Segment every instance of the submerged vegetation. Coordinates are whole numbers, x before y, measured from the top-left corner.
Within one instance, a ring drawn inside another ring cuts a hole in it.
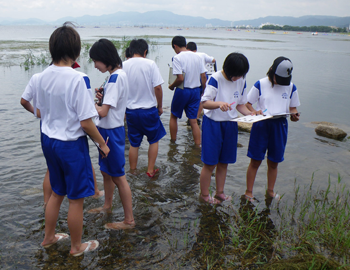
[[[27,50],[29,51],[24,57],[24,61],[20,64],[26,69],[24,70],[28,70],[32,67],[41,65],[44,66],[48,65],[51,61],[51,57],[49,52],[47,48],[39,53],[34,53],[32,49]],[[123,36],[119,39],[110,39],[117,49],[118,53],[123,61],[125,59],[125,50],[129,47],[130,43],[133,39],[132,37]],[[83,42],[82,45],[81,53],[80,57],[86,59],[90,62],[92,61],[89,57],[89,51],[93,43]],[[158,43],[148,38],[148,36],[141,37],[146,40],[149,46],[149,50],[153,52],[157,50]]]

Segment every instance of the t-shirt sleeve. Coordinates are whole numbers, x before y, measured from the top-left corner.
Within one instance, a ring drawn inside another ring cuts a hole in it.
[[[27,101],[31,102],[30,101],[34,98],[34,80],[35,80],[34,78],[35,74],[30,80],[27,85],[21,97]]]
[[[259,94],[260,92],[260,81],[257,81],[254,85],[250,90],[248,94],[247,95],[247,102],[252,103],[250,104],[254,104],[258,101],[260,94]]]
[[[98,116],[97,112],[94,105],[91,101],[91,96],[89,88],[88,90],[88,85],[86,82],[86,78],[80,77],[77,81],[76,86],[72,92],[72,105],[74,108],[77,114],[79,121],[82,121],[93,117]]]
[[[215,101],[216,95],[217,97],[218,88],[218,84],[217,80],[213,77],[211,77],[207,82],[205,90],[203,95],[201,99],[201,103],[202,102],[209,100]]]
[[[297,88],[294,84],[293,84],[290,100],[290,107],[296,107],[300,106],[300,102],[298,93]]]
[[[104,97],[103,102],[103,104],[109,105],[113,107],[116,107],[119,99],[121,95],[121,85],[119,77],[118,79],[118,74],[112,74],[109,79],[108,82],[108,83],[105,87]]]
[[[205,63],[212,63],[212,62],[214,58],[215,57],[212,57],[206,54],[204,54]]]
[[[177,75],[182,74],[183,70],[182,69],[181,63],[178,58],[178,57],[175,56],[173,59],[173,75]]]
[[[247,93],[246,86],[246,82],[244,79],[242,90],[241,88],[240,99],[238,103],[239,104],[246,104],[247,102]]]
[[[155,87],[164,83],[164,81],[161,75],[158,67],[154,61],[152,64],[152,86]]]

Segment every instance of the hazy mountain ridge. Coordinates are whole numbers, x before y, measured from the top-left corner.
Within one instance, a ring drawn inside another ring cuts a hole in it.
[[[152,11],[143,13],[135,12],[120,12],[122,11],[111,14],[108,14],[97,16],[86,15],[78,17],[66,17],[53,21],[45,21],[34,18],[20,20],[8,18],[0,18],[0,25],[60,25],[66,21],[72,21],[78,23],[79,25],[102,26],[107,25],[120,26],[127,25],[131,26],[135,25],[154,26],[167,26],[190,27],[203,27],[209,25],[216,27],[224,27],[244,25],[249,25],[253,27],[257,27],[264,23],[269,23],[282,25],[301,26],[325,26],[348,27],[350,23],[350,17],[323,16],[313,15],[297,17],[283,16],[270,16],[249,20],[230,21],[217,19],[208,19],[201,17],[197,17],[175,14],[168,11]]]

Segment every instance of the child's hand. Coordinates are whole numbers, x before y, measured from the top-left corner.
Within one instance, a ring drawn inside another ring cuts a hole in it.
[[[290,117],[291,121],[295,122],[299,121],[300,113],[294,113],[290,115]]]
[[[100,146],[101,150],[104,152],[105,156],[102,155],[102,158],[106,158],[108,155],[110,151],[109,146],[108,148],[107,144],[102,145],[104,146]]]
[[[232,109],[229,103],[223,102],[218,102],[219,108],[224,112],[229,111],[227,110],[232,110]]]
[[[170,84],[168,88],[171,90],[174,90],[175,87],[171,84],[171,86]]]

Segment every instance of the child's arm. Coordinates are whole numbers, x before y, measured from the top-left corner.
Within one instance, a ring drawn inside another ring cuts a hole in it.
[[[256,115],[258,112],[253,109],[255,111],[250,110],[246,104],[238,104],[236,107],[237,111],[239,111],[241,114],[246,115]],[[250,103],[246,103],[248,104],[252,105]],[[252,106],[251,107],[252,109]]]
[[[221,110],[225,112],[225,111],[232,110],[232,109],[229,103],[220,101],[217,101],[207,100],[202,102],[204,110],[205,109],[210,109],[208,110],[216,109],[220,108]]]
[[[248,114],[254,115],[263,114],[261,110],[257,111],[255,110],[250,102],[248,102],[245,104],[246,108],[251,112]]]
[[[207,82],[206,74],[205,73],[201,73],[201,83],[203,91],[203,94],[206,87],[206,80]]]
[[[106,157],[107,157],[110,150],[106,144],[103,138],[97,129],[91,118],[88,118],[88,119],[80,121],[80,123],[83,129],[95,142],[99,144],[99,146],[106,155]]]
[[[104,104],[101,106],[97,106],[99,105],[95,104],[95,107],[98,113],[101,118],[106,117],[110,108],[110,105]]]
[[[295,122],[299,121],[300,114],[298,112],[296,107],[290,107],[290,113],[291,113],[290,117],[291,121]]]
[[[155,87],[154,88],[155,94],[157,101],[157,107],[159,116],[162,115],[163,111],[162,104],[163,94],[162,87],[163,86],[159,85]]]
[[[20,102],[21,104],[25,109],[33,114],[34,114],[34,108],[30,102],[22,98],[21,98]]]
[[[173,83],[169,85],[169,89],[172,90],[176,89],[174,88],[176,87],[180,85],[181,85],[184,80],[184,78],[182,74],[177,74],[177,77]]]

